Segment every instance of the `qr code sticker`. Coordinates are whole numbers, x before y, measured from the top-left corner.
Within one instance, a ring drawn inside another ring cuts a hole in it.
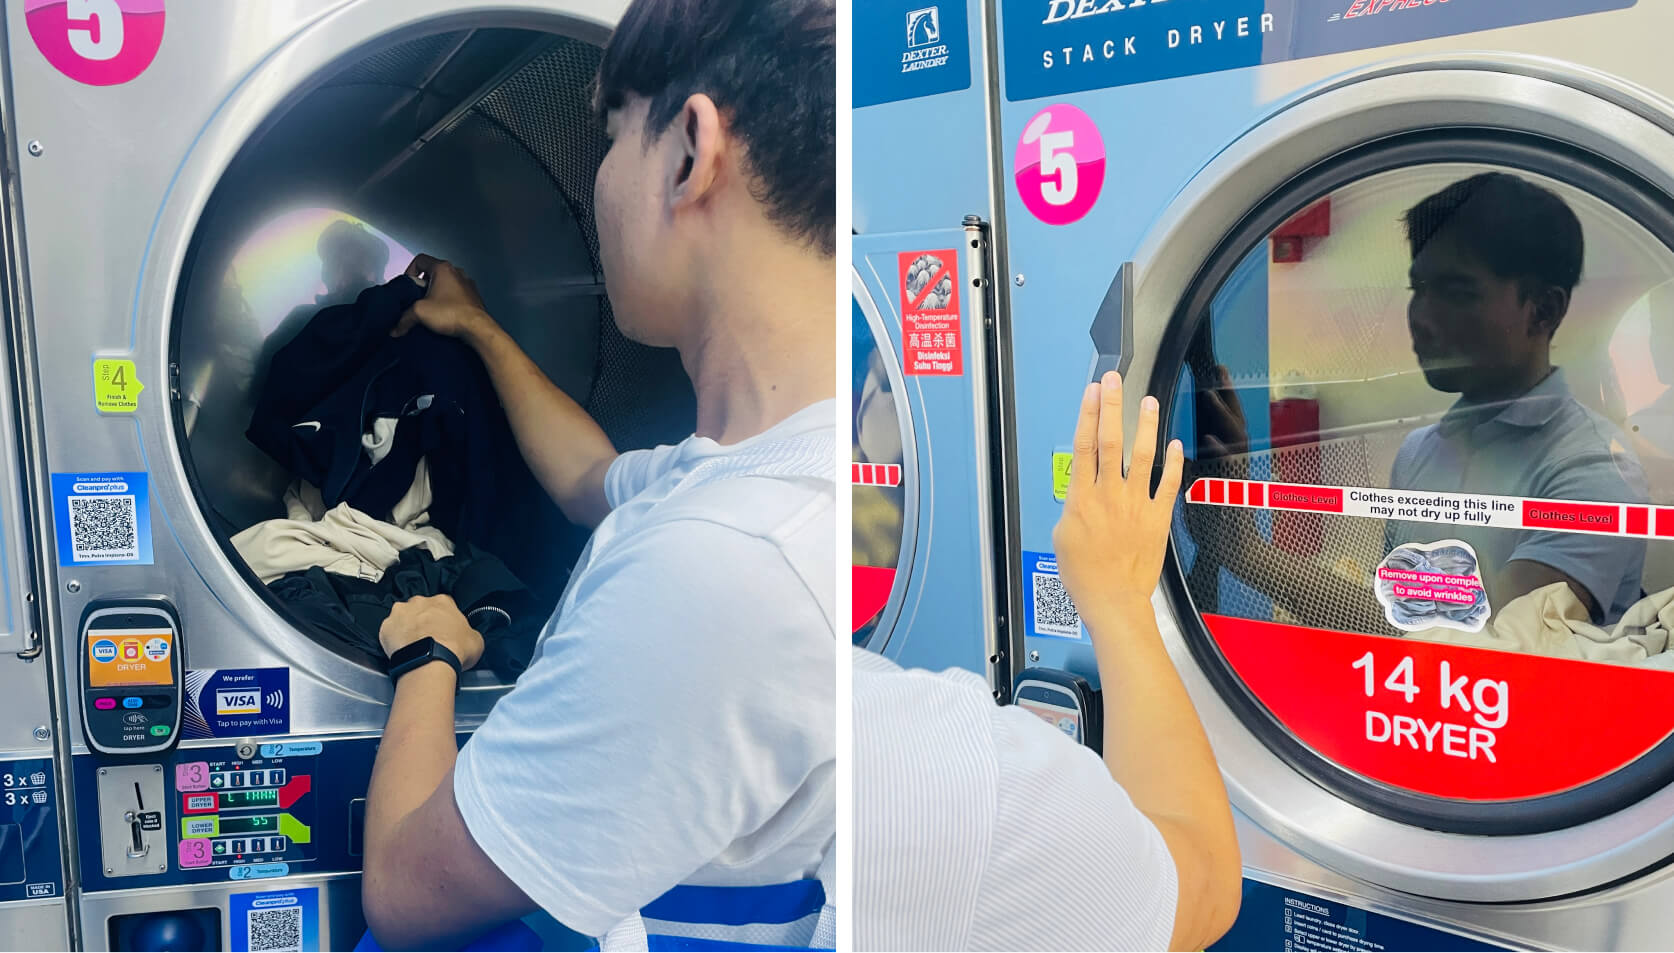
[[[302,945],[304,908],[299,905],[269,909],[249,909],[248,914],[248,950],[252,953],[300,953]]]
[[[136,499],[133,494],[122,495],[68,496],[71,545],[74,561],[106,561],[138,559],[140,555]]]
[[[1080,635],[1080,619],[1077,611],[1059,576],[1054,574],[1035,572],[1033,578],[1034,632],[1039,635],[1078,639]]]

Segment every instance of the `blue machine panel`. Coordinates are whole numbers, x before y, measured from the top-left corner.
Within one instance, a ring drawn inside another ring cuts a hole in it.
[[[78,812],[78,842],[87,891],[266,879],[289,874],[352,871],[360,869],[362,806],[378,742],[370,737],[319,742],[263,745],[254,759],[240,759],[233,747],[199,747],[172,751],[163,762],[166,798],[163,829],[167,834],[169,870],[153,876],[105,878],[99,861],[100,835],[96,811]],[[98,803],[98,768],[108,762],[92,754],[74,758],[74,784],[82,804]]]
[[[0,761],[0,902],[57,897],[63,894],[63,878],[57,815],[58,802],[51,760],[46,759]]]

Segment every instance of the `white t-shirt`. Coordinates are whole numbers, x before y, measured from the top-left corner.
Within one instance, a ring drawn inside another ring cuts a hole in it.
[[[1176,868],[1159,832],[1135,807],[1097,755],[1025,709],[996,705],[983,678],[962,670],[905,670],[876,653],[853,650],[853,937],[856,950],[1165,950],[1173,929],[1177,894]]]
[[[614,508],[595,531],[525,673],[464,747],[455,768],[454,794],[469,831],[490,859],[543,909],[569,928],[598,937],[677,884],[748,886],[778,884],[813,876],[835,839],[835,433],[832,401],[807,407],[762,434],[729,446],[694,436],[674,446],[625,453],[608,469],[605,494]]]

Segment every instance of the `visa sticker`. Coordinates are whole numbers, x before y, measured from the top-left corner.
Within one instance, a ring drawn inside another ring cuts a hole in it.
[[[319,907],[317,886],[288,890],[232,894],[228,903],[231,950],[243,953],[254,950],[319,951]],[[231,868],[233,880],[258,879],[248,873],[259,868],[287,868],[283,863]],[[244,876],[237,875],[237,871],[246,871]]]
[[[136,412],[139,396],[145,387],[139,379],[135,362],[131,360],[96,358],[93,365],[94,398],[96,410],[103,414],[123,414]]]
[[[185,738],[203,738],[290,733],[290,692],[288,667],[237,670],[190,670],[186,674],[181,736]]]

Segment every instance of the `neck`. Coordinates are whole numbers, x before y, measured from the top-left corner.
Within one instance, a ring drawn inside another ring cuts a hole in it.
[[[1514,371],[1497,380],[1484,382],[1487,386],[1475,391],[1464,392],[1462,396],[1474,403],[1504,402],[1521,398],[1545,380],[1554,370],[1548,356],[1543,355],[1540,359]]]
[[[834,259],[779,241],[748,256],[738,256],[739,264],[708,269],[710,274],[723,277],[707,285],[697,298],[692,337],[678,345],[684,368],[693,383],[697,400],[696,434],[727,445],[761,433],[807,406],[835,396]]]

